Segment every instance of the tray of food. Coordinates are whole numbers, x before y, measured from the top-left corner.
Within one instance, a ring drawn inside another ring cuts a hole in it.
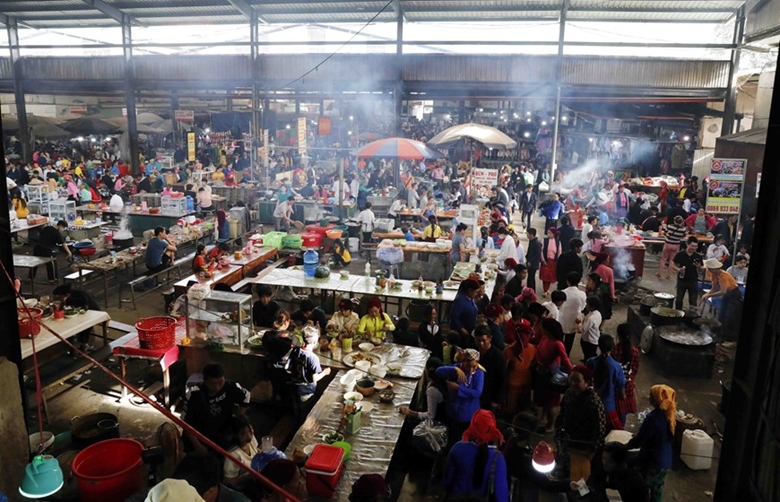
[[[383,364],[384,360],[381,355],[372,353],[364,352],[352,352],[344,355],[343,362],[349,367],[355,367],[355,363],[362,361],[366,361],[372,364]]]

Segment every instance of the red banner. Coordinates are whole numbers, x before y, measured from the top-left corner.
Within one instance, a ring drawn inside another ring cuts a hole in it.
[[[324,117],[320,117],[318,120],[318,134],[321,136],[326,136],[331,134],[332,126],[332,119]]]

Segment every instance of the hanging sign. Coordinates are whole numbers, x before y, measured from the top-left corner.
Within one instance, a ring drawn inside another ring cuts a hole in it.
[[[196,161],[196,132],[187,132],[187,141],[188,161]]]
[[[332,128],[332,119],[325,117],[320,117],[318,120],[318,134],[321,136],[327,136],[331,134]]]
[[[472,179],[472,186],[479,187],[491,188],[497,185],[498,177],[498,169],[473,168],[471,171]]]
[[[69,110],[70,114],[77,114],[82,115],[87,113],[87,105],[70,105]]]
[[[298,138],[298,153],[301,155],[305,155],[307,151],[307,121],[305,117],[299,117],[297,126]]]
[[[183,122],[194,122],[194,110],[174,110],[174,117],[176,121]]]
[[[707,186],[707,195],[706,212],[716,214],[740,214],[747,160],[745,159],[728,159],[712,158],[710,174]]]

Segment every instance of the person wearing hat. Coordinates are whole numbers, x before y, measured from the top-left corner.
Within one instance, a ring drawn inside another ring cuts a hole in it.
[[[678,252],[675,256],[671,266],[672,270],[678,274],[676,293],[675,307],[678,311],[682,309],[683,301],[686,291],[688,294],[688,305],[694,307],[698,305],[698,286],[699,272],[704,269],[702,257],[697,252],[699,242],[697,238],[692,236],[688,238],[685,250]]]
[[[443,485],[447,498],[471,495],[476,495],[481,500],[488,500],[492,502],[509,502],[508,478],[506,464],[503,454],[498,449],[504,442],[504,437],[497,427],[494,414],[486,410],[478,410],[472,417],[468,427],[464,432],[461,439],[453,446],[448,455],[444,476]]]
[[[607,430],[606,418],[602,399],[593,387],[594,379],[594,372],[588,367],[584,365],[577,365],[572,368],[568,380],[568,387],[561,401],[560,411],[555,422],[555,435],[557,440],[565,439],[570,441],[569,447],[571,466],[571,473],[570,478],[575,481],[588,478],[590,474],[590,461],[595,451],[603,445]]]
[[[716,258],[710,258],[704,261],[704,266],[711,275],[712,287],[710,291],[704,294],[699,301],[699,305],[707,300],[721,298],[721,304],[716,315],[723,328],[723,333],[730,337],[736,337],[742,312],[742,294],[736,281],[731,275],[724,271],[722,262]]]
[[[467,428],[472,416],[480,407],[480,400],[484,387],[485,371],[479,364],[480,354],[477,349],[464,349],[457,352],[455,357],[456,365],[439,367],[436,371],[436,378],[446,381],[447,388],[446,407],[447,422],[449,427],[450,443],[453,444]]]
[[[637,433],[626,445],[628,450],[639,448],[638,462],[641,468],[646,485],[650,493],[650,502],[662,502],[666,474],[672,466],[673,455],[672,446],[676,425],[676,393],[674,389],[665,385],[655,385],[651,387],[649,400],[654,409],[647,414]]]
[[[391,494],[389,487],[385,479],[380,474],[364,474],[353,484],[349,498],[349,502],[383,502],[389,500]]]

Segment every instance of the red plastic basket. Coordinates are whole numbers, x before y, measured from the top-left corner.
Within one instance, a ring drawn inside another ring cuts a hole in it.
[[[164,349],[173,346],[175,342],[176,319],[169,316],[156,316],[139,319],[135,325],[138,334],[140,347],[143,349],[149,349],[153,350],[160,349]]]
[[[20,339],[31,338],[38,335],[41,329],[40,325],[42,318],[43,310],[36,308],[29,308],[33,318],[32,321],[25,308],[17,308],[18,328]]]

